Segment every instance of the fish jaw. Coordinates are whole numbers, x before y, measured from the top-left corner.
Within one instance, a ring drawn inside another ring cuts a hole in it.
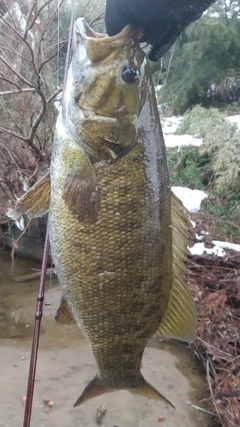
[[[140,101],[141,95],[138,89],[145,84],[145,69],[147,61],[137,42],[132,37],[131,29],[127,26],[119,35],[112,37],[104,36],[94,32],[81,17],[75,24],[73,47],[73,58],[68,73],[67,83],[63,101],[63,122],[77,143],[90,155],[93,162],[102,161],[114,161],[133,148],[137,141],[138,118],[140,113],[139,108],[144,106]],[[136,76],[131,83],[126,83],[122,77],[123,71],[127,66],[135,72]],[[105,53],[103,58],[93,58],[92,50],[99,52],[103,49]]]

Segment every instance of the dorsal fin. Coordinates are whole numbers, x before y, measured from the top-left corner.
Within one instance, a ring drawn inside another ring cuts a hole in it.
[[[195,309],[190,292],[187,286],[184,275],[186,269],[185,262],[186,264],[188,250],[187,245],[190,238],[190,233],[191,225],[186,215],[187,211],[178,198],[172,193],[171,196],[171,216],[172,234],[173,256],[173,282],[166,311],[165,311],[163,319],[157,331],[154,336],[168,338],[174,338],[183,341],[193,342],[196,337],[196,316]]]

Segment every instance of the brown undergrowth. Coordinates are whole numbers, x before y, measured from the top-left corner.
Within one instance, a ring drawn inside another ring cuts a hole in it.
[[[193,295],[194,300],[197,308],[198,320],[198,336],[196,341],[193,345],[195,352],[205,369],[210,393],[210,397],[206,401],[210,411],[215,413],[223,427],[240,427],[240,325],[240,253],[232,252],[229,251],[227,256],[220,258],[207,255],[189,257],[187,273],[187,280]]]

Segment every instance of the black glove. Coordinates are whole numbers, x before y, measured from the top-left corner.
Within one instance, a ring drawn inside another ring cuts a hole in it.
[[[182,31],[191,23],[201,17],[202,13],[216,0],[107,0],[105,14],[105,24],[107,33],[111,36],[120,32],[126,25],[131,24],[136,30],[136,34],[141,34],[139,41],[146,42],[152,46],[148,54],[149,59],[155,62],[159,60],[177,39]]]

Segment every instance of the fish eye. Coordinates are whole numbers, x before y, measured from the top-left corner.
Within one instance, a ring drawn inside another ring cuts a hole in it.
[[[139,75],[139,73],[136,69],[129,65],[127,65],[122,69],[121,74],[121,76],[122,78],[125,83],[134,83]]]

